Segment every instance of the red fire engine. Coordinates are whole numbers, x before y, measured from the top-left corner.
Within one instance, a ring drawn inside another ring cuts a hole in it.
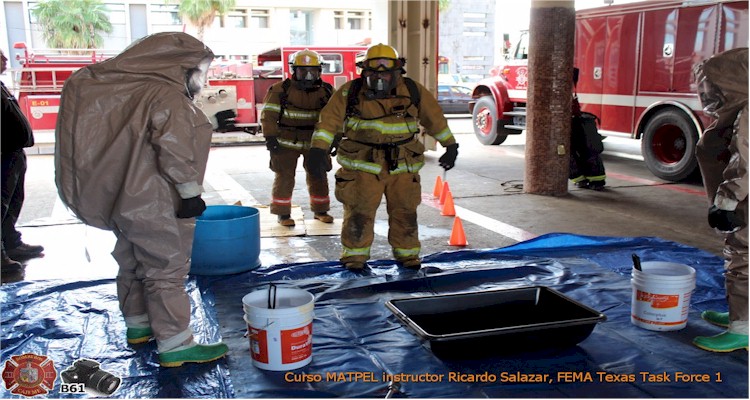
[[[253,69],[251,65],[214,63],[207,85],[196,102],[210,118],[215,128],[222,129],[214,116],[217,112],[231,109],[236,110],[235,127],[254,134],[260,130],[260,113],[265,95],[269,87],[275,83],[292,76],[289,63],[293,54],[300,50],[309,49],[319,53],[323,64],[322,79],[337,88],[357,76],[355,63],[358,56],[364,53],[367,47],[357,46],[335,47],[305,46],[290,46],[272,49],[258,55],[257,59],[259,68]]]
[[[710,121],[704,114],[694,86],[691,81],[693,66],[715,54],[734,48],[748,46],[748,1],[698,1],[666,0],[625,4],[578,11],[576,18],[575,52],[574,63],[580,70],[577,92],[583,110],[597,115],[601,120],[600,132],[605,135],[630,137],[641,140],[642,154],[648,168],[656,176],[667,181],[679,181],[691,175],[697,168],[695,149],[699,136]],[[525,127],[526,107],[528,36],[525,32],[505,66],[499,69],[499,75],[482,80],[473,91],[474,101],[470,104],[477,138],[485,145],[501,144],[509,134],[519,134]]]
[[[54,130],[59,106],[60,96],[64,81],[75,71],[82,66],[105,60],[113,55],[113,53],[99,50],[80,50],[70,51],[71,54],[61,54],[64,50],[30,51],[25,44],[20,42],[13,45],[16,58],[22,65],[21,69],[12,71],[13,88],[16,94],[21,109],[29,121],[33,131],[46,130]]]
[[[262,66],[267,65],[277,65],[281,62],[282,74],[284,79],[290,78],[292,73],[289,64],[294,53],[306,49],[314,51],[321,55],[321,61],[323,64],[322,79],[330,84],[336,89],[346,82],[358,77],[355,65],[357,58],[363,56],[368,47],[362,46],[328,47],[310,46],[288,46],[273,49],[265,52],[258,55],[258,65]]]
[[[260,130],[259,116],[265,94],[271,85],[291,76],[288,61],[293,53],[307,47],[282,47],[258,55],[259,68],[254,68],[252,64],[233,63],[217,60],[212,64],[207,85],[195,100],[196,104],[208,115],[217,131],[226,130],[215,117],[216,113],[230,109],[236,112],[234,128],[255,134]],[[104,52],[100,50],[81,50],[67,51],[60,49],[41,51],[32,51],[23,43],[16,43],[13,48],[18,50],[17,58],[21,64],[21,68],[12,71],[13,87],[22,110],[29,120],[34,131],[54,130],[59,106],[60,95],[65,80],[76,70],[87,65],[102,61],[115,55],[114,51]],[[309,48],[320,53],[324,63],[322,78],[336,87],[357,76],[355,62],[356,57],[367,49],[361,46],[343,47],[310,47]]]

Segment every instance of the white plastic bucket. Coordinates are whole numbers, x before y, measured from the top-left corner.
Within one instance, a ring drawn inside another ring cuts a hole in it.
[[[687,325],[690,300],[693,291],[696,285],[695,271],[692,267],[682,264],[667,262],[642,262],[641,267],[642,271],[632,269],[632,287],[631,322],[635,325],[649,330],[660,331],[670,331],[683,329]]]
[[[242,300],[247,326],[253,364],[258,368],[274,371],[286,371],[300,368],[310,363],[312,359],[312,328],[314,304],[314,295],[304,290],[271,286],[270,288],[256,291],[245,295]],[[275,291],[275,309],[273,305]]]

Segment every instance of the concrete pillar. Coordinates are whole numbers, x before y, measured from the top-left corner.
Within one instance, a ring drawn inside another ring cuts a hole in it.
[[[567,194],[569,163],[569,150],[571,121],[572,81],[575,27],[575,14],[574,1],[552,1],[532,0],[530,17],[529,72],[529,84],[528,89],[526,145],[524,193],[558,196]]]
[[[437,86],[438,1],[422,1],[396,0],[390,2],[389,15],[390,30],[389,35],[389,44],[395,48],[401,56],[407,59],[406,69],[407,76],[421,83],[435,94]]]

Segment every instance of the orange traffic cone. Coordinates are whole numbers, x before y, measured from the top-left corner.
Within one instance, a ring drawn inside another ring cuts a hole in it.
[[[436,179],[435,185],[433,191],[433,196],[440,199],[442,187],[442,180],[440,175],[438,175]]]
[[[456,214],[455,210],[454,203],[451,192],[449,190],[446,195],[445,202],[442,209],[441,214],[441,215],[446,216],[455,216]]]
[[[450,192],[450,189],[447,181],[446,180],[443,184],[442,190],[439,197],[439,204],[442,205],[445,203],[445,199],[448,192]]]
[[[468,244],[466,239],[461,220],[457,215],[454,220],[453,226],[450,238],[448,242],[449,246],[465,246]]]

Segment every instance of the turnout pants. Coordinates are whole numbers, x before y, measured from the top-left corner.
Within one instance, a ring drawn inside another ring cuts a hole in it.
[[[116,280],[119,303],[127,324],[133,327],[150,325],[154,333],[160,352],[168,351],[192,340],[192,332],[189,327],[191,312],[191,304],[185,288],[185,281],[190,269],[189,258],[191,253],[195,224],[195,219],[178,219],[174,217],[162,216],[160,221],[119,221],[114,225],[121,228],[115,231],[117,241],[112,254],[119,266],[119,272]]]
[[[605,180],[606,176],[605,168],[600,155],[603,150],[603,145],[599,134],[596,127],[596,119],[586,116],[572,118],[570,153],[570,164],[569,179],[576,183],[585,179],[591,182],[600,182]]]
[[[21,235],[16,229],[15,226],[21,211],[25,195],[25,175],[27,167],[26,156],[23,149],[19,149],[2,155],[2,236],[2,241],[3,249],[11,249],[17,247],[22,244]]]
[[[271,153],[270,168],[275,174],[275,177],[272,189],[272,200],[270,210],[271,214],[278,215],[289,215],[291,211],[293,189],[295,185],[295,176],[298,159],[301,154],[304,161],[310,152],[306,149],[301,151],[281,147],[276,151]],[[306,181],[310,199],[310,206],[312,211],[316,213],[329,212],[330,206],[329,187],[327,177],[318,178],[306,171]]]
[[[377,175],[360,171],[354,171],[341,168],[336,172],[336,181],[335,196],[344,206],[341,240],[343,247],[341,262],[359,261],[364,262],[369,259],[371,245],[374,238],[374,224],[377,210],[385,194],[389,225],[388,238],[395,259],[402,262],[419,258],[420,244],[418,237],[417,207],[421,202],[421,191],[420,176],[415,173],[404,173],[392,175],[385,173]]]

